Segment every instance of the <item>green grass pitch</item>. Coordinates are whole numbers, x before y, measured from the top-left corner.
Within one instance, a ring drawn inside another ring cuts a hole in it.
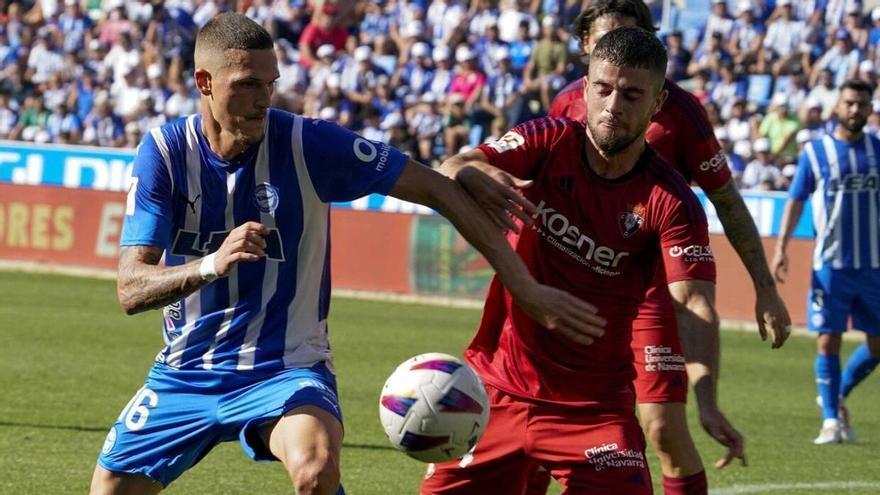
[[[0,271],[0,494],[86,493],[97,453],[113,420],[139,386],[162,343],[158,311],[126,318],[117,307],[112,281]],[[752,493],[795,494],[880,493],[880,473],[875,466],[880,453],[880,388],[877,376],[869,378],[849,400],[859,444],[817,447],[810,444],[819,427],[812,372],[814,343],[812,338],[793,337],[782,350],[772,351],[752,333],[723,332],[723,374],[720,387],[722,406],[747,439],[749,467],[732,466],[720,472],[709,467],[709,482],[714,494]],[[349,494],[415,494],[425,466],[391,449],[378,422],[377,397],[383,381],[398,363],[413,355],[431,351],[459,354],[474,330],[479,315],[476,311],[436,307],[336,299],[331,312],[330,328],[347,428],[343,452],[343,481]],[[166,491],[173,494],[289,493],[289,486],[280,465],[249,462],[234,442],[219,447]],[[708,465],[722,452],[693,421],[692,430]],[[659,468],[652,460],[655,488],[659,488]],[[855,344],[847,342],[844,358]]]

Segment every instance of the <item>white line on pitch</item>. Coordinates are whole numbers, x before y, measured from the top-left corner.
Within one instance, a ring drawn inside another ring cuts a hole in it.
[[[730,495],[757,494],[781,491],[797,490],[806,491],[840,489],[848,490],[869,489],[880,489],[880,483],[852,481],[850,482],[808,483],[776,484],[736,485],[726,488],[713,489],[709,491],[709,495]]]

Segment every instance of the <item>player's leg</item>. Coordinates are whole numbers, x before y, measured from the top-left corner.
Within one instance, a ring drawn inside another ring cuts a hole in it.
[[[115,473],[108,470],[99,465],[96,465],[91,484],[90,495],[151,495],[158,494],[162,489],[162,485],[144,475],[137,474],[135,475],[124,473]]]
[[[491,408],[489,423],[485,432],[472,451],[460,459],[430,465],[420,488],[421,495],[483,495],[493,493],[509,495],[524,495],[527,484],[527,478],[538,469],[525,454],[524,447],[528,410],[526,405],[490,386],[486,386]]]
[[[841,396],[846,399],[857,385],[858,385],[874,371],[880,362],[880,339],[868,337],[868,341],[859,346],[852,354],[848,360],[842,375],[841,388]],[[872,346],[868,343],[872,340],[877,342]]]
[[[335,376],[326,364],[320,363],[308,368],[294,368],[270,373],[245,391],[224,398],[217,416],[221,423],[234,429],[245,453],[254,460],[282,462],[297,494],[329,494],[344,493],[340,486],[340,454],[343,436],[342,417],[336,390]]]
[[[282,462],[293,484],[296,495],[334,495],[340,491],[340,456],[343,434],[343,428],[338,418],[317,406],[307,405],[291,410],[275,422],[264,426],[261,430],[261,435],[268,446],[272,454]]]
[[[687,375],[685,361],[678,336],[677,323],[671,306],[666,310],[642,311],[634,323],[632,345],[637,378],[634,382],[638,404],[639,420],[649,443],[660,461],[666,495],[703,495],[707,493],[707,483],[703,463],[690,433],[686,417]],[[667,307],[661,295],[651,292],[648,297],[656,301],[660,308]]]
[[[808,329],[817,333],[817,352],[814,369],[819,398],[822,408],[823,422],[819,436],[814,440],[815,444],[839,443],[841,439],[841,428],[838,415],[841,374],[839,358],[842,332],[846,329],[847,321],[851,311],[854,289],[847,286],[851,281],[847,280],[843,272],[829,269],[813,271],[808,304]]]
[[[651,495],[653,491],[649,469],[645,454],[645,439],[634,413],[631,409],[627,411],[597,410],[593,408],[581,408],[535,405],[530,408],[530,419],[528,428],[527,451],[528,456],[547,468],[552,476],[561,484],[563,495]]]
[[[107,435],[93,475],[90,494],[156,494],[204,457],[222,436],[215,424],[216,396],[205,396],[204,389],[217,387],[218,383],[211,373],[173,370],[157,364],[151,371],[144,385],[127,404]]]

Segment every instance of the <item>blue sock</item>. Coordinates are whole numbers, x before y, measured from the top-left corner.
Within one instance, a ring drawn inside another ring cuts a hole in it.
[[[867,345],[864,343],[856,349],[850,357],[842,376],[841,387],[840,391],[843,397],[847,397],[853,389],[869,375],[880,363],[880,359],[871,355]]]
[[[345,492],[343,486],[340,484],[339,488],[336,495],[345,495]]]
[[[838,414],[839,396],[841,376],[840,371],[840,361],[839,356],[833,355],[829,355],[817,354],[815,362],[815,372],[818,391],[823,403],[823,419],[830,419],[837,418]]]

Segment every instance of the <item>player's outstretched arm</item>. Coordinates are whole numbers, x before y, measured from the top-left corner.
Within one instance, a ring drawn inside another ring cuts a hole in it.
[[[773,260],[771,264],[774,276],[777,281],[781,283],[785,282],[783,275],[787,273],[788,268],[787,247],[796,226],[802,214],[804,208],[805,202],[791,198],[786,203],[782,219],[780,232],[777,241]]]
[[[474,247],[483,254],[496,271],[500,280],[505,286],[521,309],[538,323],[577,344],[588,345],[604,334],[605,320],[596,315],[597,308],[563,291],[537,283],[521,260],[506,241],[499,226],[489,219],[467,192],[456,182],[410,159],[389,195],[430,207],[445,216]]]
[[[753,282],[756,293],[755,315],[762,341],[767,339],[767,328],[772,332],[772,348],[781,348],[790,333],[791,319],[784,302],[779,294],[768,266],[761,239],[750,213],[736,187],[735,182],[731,179],[723,186],[706,194],[714,205],[727,237],[745,266]]]
[[[258,261],[264,254],[266,229],[261,223],[249,222],[232,230],[215,253],[183,265],[168,267],[160,265],[163,249],[158,247],[144,246],[126,246],[122,248],[119,262],[117,284],[117,297],[126,314],[134,314],[148,310],[160,308],[187,296],[219,277],[226,277],[237,263]]]
[[[485,154],[479,148],[448,158],[439,169],[440,173],[457,181],[486,212],[492,221],[501,228],[520,232],[512,218],[517,218],[527,225],[533,224],[533,216],[537,211],[535,205],[518,193],[515,189],[524,189],[532,186],[532,181],[518,178],[490,164]]]
[[[673,300],[680,328],[686,328],[690,331],[681,333],[680,338],[688,360],[687,369],[689,378],[694,388],[701,422],[706,432],[714,439],[727,448],[727,453],[715,464],[720,470],[734,459],[739,458],[745,464],[744,442],[740,433],[733,427],[719,408],[717,402],[717,385],[719,365],[719,320],[714,306],[715,292],[715,284],[709,281],[695,280],[685,280],[668,284]]]

